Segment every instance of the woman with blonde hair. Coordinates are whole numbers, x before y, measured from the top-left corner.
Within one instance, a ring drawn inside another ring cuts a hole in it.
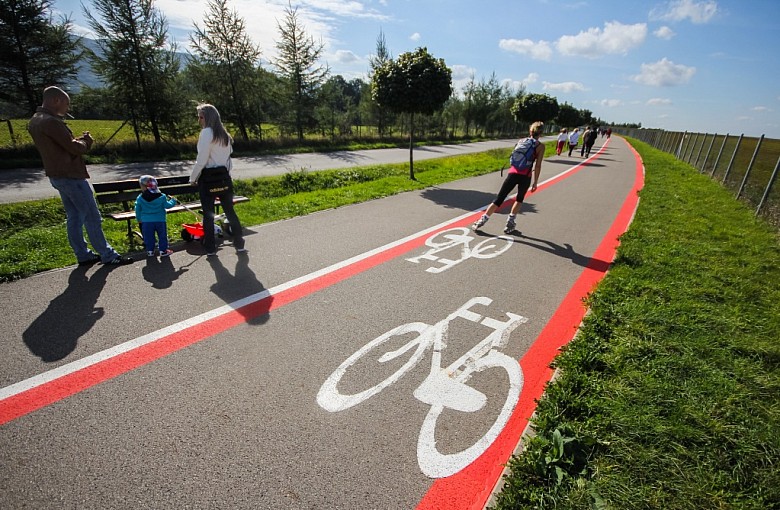
[[[540,173],[545,150],[544,144],[539,141],[544,125],[540,120],[529,126],[529,137],[520,139],[517,143],[510,158],[510,167],[507,176],[498,193],[495,200],[490,204],[485,212],[472,226],[473,230],[478,230],[488,221],[490,217],[502,204],[513,188],[517,186],[517,195],[509,214],[504,232],[509,233],[516,230],[516,216],[530,186],[532,192],[536,190]]]
[[[231,228],[233,237],[233,244],[237,252],[246,252],[241,225],[234,209],[233,198],[233,184],[230,172],[232,165],[231,157],[233,140],[222,123],[218,110],[211,104],[199,104],[197,108],[198,119],[201,129],[197,145],[197,158],[190,177],[190,184],[198,187],[201,203],[203,209],[204,245],[208,256],[216,256],[216,242],[214,229],[215,199],[218,198]]]

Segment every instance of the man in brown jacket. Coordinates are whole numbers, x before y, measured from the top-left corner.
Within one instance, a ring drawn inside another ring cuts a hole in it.
[[[76,139],[63,120],[69,108],[70,100],[68,94],[58,87],[50,86],[43,91],[43,102],[29,122],[28,129],[41,155],[46,175],[53,186],[60,194],[67,217],[67,233],[69,241],[79,264],[91,264],[99,261],[110,266],[133,263],[131,258],[120,256],[107,242],[101,226],[102,219],[91,187],[88,181],[89,176],[82,155],[88,151],[94,142],[88,131]],[[89,249],[83,235],[84,227],[92,246],[96,253]]]

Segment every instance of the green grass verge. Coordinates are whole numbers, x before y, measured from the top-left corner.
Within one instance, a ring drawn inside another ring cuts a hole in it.
[[[684,509],[780,509],[780,248],[776,231],[759,220],[728,191],[688,165],[641,142],[631,141],[643,157],[648,175],[634,223],[624,236],[613,267],[589,299],[590,311],[580,333],[554,362],[561,372],[540,401],[534,422],[538,436],[528,442],[526,451],[510,461],[511,472],[498,499],[497,509],[541,508]]]
[[[416,182],[408,179],[408,164],[379,165],[317,172],[293,172],[279,176],[236,181],[236,193],[251,197],[251,201],[235,207],[244,226],[256,225],[427,187],[459,179],[494,172],[507,162],[508,150],[493,150],[487,152],[428,160],[415,163]],[[0,204],[0,282],[24,277],[38,272],[70,265],[76,262],[67,240],[62,204],[58,198],[11,204]],[[115,222],[107,218],[102,225],[108,241],[121,253],[129,250],[125,222]],[[173,241],[180,240],[181,223],[191,223],[194,219],[192,212],[169,214],[168,225],[169,238]],[[546,147],[548,157],[555,150],[549,142]],[[118,209],[102,208],[103,213]]]

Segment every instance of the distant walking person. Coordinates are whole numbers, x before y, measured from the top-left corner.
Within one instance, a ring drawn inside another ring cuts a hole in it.
[[[556,152],[559,157],[564,149],[564,146],[568,140],[568,131],[566,128],[562,128],[558,136],[557,141]]]
[[[580,156],[584,156],[587,143],[590,137],[593,132],[592,128],[588,126],[584,132],[582,136],[582,143],[580,151]]]
[[[589,157],[592,148],[596,141],[598,137],[598,133],[595,129],[591,129],[590,133],[586,133],[583,137],[583,149],[585,153],[585,157]]]
[[[510,158],[510,167],[508,174],[495,199],[488,207],[484,214],[471,226],[475,231],[485,225],[491,216],[502,204],[513,188],[517,186],[518,192],[509,214],[504,232],[509,233],[514,231],[516,227],[516,217],[530,185],[531,192],[536,191],[545,149],[544,144],[538,140],[543,130],[543,122],[535,122],[529,128],[529,137],[518,141]]]
[[[150,175],[144,175],[138,180],[142,193],[138,195],[135,204],[136,218],[140,226],[147,257],[154,257],[156,244],[159,249],[160,257],[168,257],[173,254],[173,250],[169,249],[167,230],[166,210],[176,206],[175,199],[162,194],[158,187],[157,179]]]
[[[579,139],[580,135],[579,128],[575,128],[569,136],[568,145],[568,156],[571,157],[572,151],[576,149]]]
[[[121,256],[108,244],[101,226],[102,218],[96,203],[83,156],[92,146],[93,140],[88,131],[76,138],[63,120],[70,106],[70,98],[66,92],[54,85],[44,89],[42,104],[28,123],[28,130],[41,156],[46,175],[54,188],[59,192],[66,215],[66,227],[69,243],[80,265],[93,264],[99,261],[107,265],[120,265],[132,263],[133,259]],[[84,229],[95,252],[90,250],[84,237]]]
[[[227,132],[221,120],[218,110],[210,104],[199,104],[197,108],[198,119],[201,129],[197,146],[197,158],[190,177],[190,184],[198,187],[201,203],[203,209],[204,245],[208,256],[216,256],[216,242],[214,229],[215,199],[219,199],[232,230],[233,238],[233,245],[239,253],[246,252],[241,224],[234,210],[233,197],[233,182],[230,173],[232,166],[231,156],[233,139]]]

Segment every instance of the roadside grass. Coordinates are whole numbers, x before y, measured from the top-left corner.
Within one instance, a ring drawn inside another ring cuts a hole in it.
[[[630,140],[642,156],[648,173],[635,220],[623,238],[613,267],[587,301],[590,309],[579,334],[554,361],[561,375],[549,385],[533,420],[537,436],[529,441],[523,453],[509,460],[511,471],[497,500],[496,509],[544,508],[569,509],[779,509],[780,505],[780,249],[776,230],[758,219],[726,189],[688,165],[639,141]]]
[[[235,206],[244,226],[258,225],[319,211],[388,196],[406,191],[416,190],[459,179],[495,172],[507,163],[509,150],[492,150],[486,152],[428,160],[415,163],[416,182],[408,179],[408,164],[377,165],[339,170],[311,172],[301,170],[278,176],[235,181],[235,193],[251,197],[251,201]],[[21,278],[40,272],[73,264],[77,262],[68,244],[65,226],[65,214],[59,198],[0,205],[0,282]],[[116,222],[108,218],[103,220],[103,230],[110,244],[121,253],[130,251],[124,222]],[[194,222],[195,218],[191,212],[168,214],[168,234],[175,247],[180,238],[181,224]],[[120,208],[114,207],[100,207],[104,214]],[[554,153],[553,144],[547,143],[547,156]],[[136,244],[135,251],[139,253],[142,248]]]

